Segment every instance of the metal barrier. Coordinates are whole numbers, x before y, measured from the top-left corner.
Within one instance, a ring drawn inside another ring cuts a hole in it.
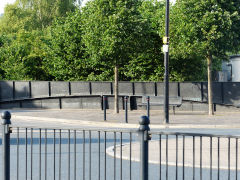
[[[3,145],[2,152],[3,156],[2,175],[2,179],[5,180],[9,180],[10,178],[10,135],[11,131],[9,127],[9,126],[11,123],[10,118],[11,120],[11,114],[7,111],[2,114],[2,147]]]
[[[227,180],[233,179],[235,180],[240,179],[240,174],[239,167],[240,163],[238,157],[239,152],[238,145],[240,136],[220,135],[207,134],[189,133],[163,132],[149,132],[152,137],[152,141],[150,141],[149,152],[149,164],[157,164],[159,168],[158,173],[159,174],[155,174],[156,179],[184,179],[188,179],[211,180],[215,179],[220,180],[220,179]]]
[[[4,120],[2,124],[3,129],[2,133],[3,141],[2,147],[4,151],[2,161],[4,173],[3,174],[3,180],[45,179],[56,179],[60,180],[81,179],[115,179],[132,179],[137,176],[132,171],[133,168],[139,169],[139,163],[134,163],[131,157],[132,155],[132,151],[128,152],[128,161],[124,161],[121,155],[117,159],[117,147],[121,149],[126,142],[131,146],[133,142],[137,142],[137,136],[143,134],[147,128],[143,127],[148,126],[146,117],[143,117],[141,129],[137,130],[119,130],[97,129],[54,129],[26,127],[11,127],[12,131],[10,139],[10,132],[5,130],[9,128],[10,116],[5,115],[10,113],[6,112],[2,117]],[[113,157],[107,155],[107,150],[112,147],[114,153]],[[146,159],[146,153],[142,153],[143,159]],[[141,170],[147,173],[144,165]],[[146,180],[146,176],[140,179],[142,180]],[[120,150],[118,153],[122,154],[122,150]],[[7,149],[10,145],[11,149]]]
[[[0,166],[2,166],[2,180],[9,180],[40,179],[75,180],[79,179],[86,180],[102,180],[128,180],[152,180],[159,179],[163,180],[194,179],[206,180],[219,179],[229,180],[231,179],[238,180],[240,175],[238,155],[239,151],[238,146],[239,140],[239,136],[187,133],[165,132],[150,131],[148,117],[144,116],[139,120],[140,125],[139,129],[133,130],[120,129],[116,130],[108,129],[82,129],[78,128],[72,129],[54,129],[27,127],[13,127],[10,123],[10,113],[5,112],[2,116],[2,161],[0,161]]]

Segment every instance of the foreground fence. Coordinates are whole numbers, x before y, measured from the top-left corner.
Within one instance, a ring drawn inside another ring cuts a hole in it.
[[[90,180],[94,179],[99,180],[149,180],[153,180],[157,179],[166,180],[186,180],[190,179],[211,180],[219,179],[226,180],[235,180],[240,179],[239,162],[239,150],[238,146],[239,140],[239,136],[235,136],[204,134],[188,133],[165,132],[149,131],[149,121],[147,117],[141,117],[139,130],[128,130],[120,129],[116,130],[106,129],[62,129],[58,128],[54,129],[26,127],[14,127],[10,125],[10,113],[3,114],[2,129],[2,153],[0,164],[2,170],[1,174],[3,180],[26,180],[30,179],[45,180],[49,179],[64,180]]]

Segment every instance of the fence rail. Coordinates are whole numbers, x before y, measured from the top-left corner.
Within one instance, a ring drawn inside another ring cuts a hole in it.
[[[81,128],[71,129],[57,128],[53,129],[30,127],[14,127],[10,125],[10,113],[5,112],[2,116],[2,153],[0,164],[2,171],[2,180],[36,180],[80,180],[108,180],[149,180],[186,180],[190,179],[211,180],[221,180],[240,179],[240,172],[239,150],[238,146],[240,136],[236,136],[190,133],[162,132],[150,131],[148,118],[144,116],[140,121],[140,125],[139,129],[133,130],[128,130],[96,129],[92,128],[86,129]]]
[[[59,98],[64,97],[74,98],[81,97],[90,97],[106,95],[109,96],[114,95],[114,82],[84,82],[78,81],[74,82],[54,81],[0,81],[0,102],[5,103],[13,101],[30,100],[53,99],[59,97]],[[207,90],[207,82],[171,82],[169,85],[170,96],[181,96],[183,100],[187,100],[199,102],[207,102],[208,93]],[[159,96],[163,95],[163,82],[126,82],[122,81],[124,82],[119,82],[119,95],[124,96]],[[217,104],[233,105],[239,107],[239,92],[240,82],[213,82],[213,102]],[[40,107],[39,103],[35,103],[36,107]],[[29,104],[23,104],[26,106]]]

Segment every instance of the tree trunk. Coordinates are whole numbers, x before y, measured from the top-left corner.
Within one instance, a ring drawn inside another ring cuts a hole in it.
[[[207,56],[207,60],[208,72],[208,101],[209,111],[209,115],[214,115],[213,106],[213,102],[212,87],[212,56],[211,54]]]
[[[115,84],[114,88],[115,92],[115,101],[114,102],[115,106],[114,107],[115,113],[119,113],[119,108],[118,97],[119,91],[118,86],[119,88],[118,83],[118,67],[116,64],[115,69]]]

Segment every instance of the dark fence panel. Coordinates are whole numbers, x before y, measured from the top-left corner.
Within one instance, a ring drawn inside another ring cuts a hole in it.
[[[112,83],[110,82],[91,82],[91,85],[92,95],[112,95],[113,90],[112,89]]]
[[[15,81],[15,91],[14,95],[15,99],[19,99],[24,98],[24,99],[26,98],[30,98],[31,96],[30,82],[28,81]]]
[[[66,98],[62,98],[61,103],[61,108],[66,109],[97,109],[101,109],[101,97],[97,96],[86,97],[82,96],[83,97]]]
[[[198,101],[202,101],[202,83],[198,82],[183,82],[181,83],[180,84],[180,95],[183,99],[184,100]]]
[[[171,82],[170,84],[169,82],[169,96],[179,96],[179,83],[175,82]],[[158,82],[157,84],[156,82],[157,89],[156,87],[157,91],[156,93],[157,95],[158,96],[163,96],[164,94],[164,83],[162,82]]]
[[[6,101],[26,99],[27,100],[21,104],[12,102],[1,104],[1,107],[14,107],[14,103],[18,107],[22,107],[31,108],[31,103],[28,99],[32,98],[37,100],[32,105],[35,108],[41,107],[46,108],[56,108],[61,105],[57,105],[57,101],[61,101],[61,98],[69,96],[85,96],[86,98],[90,98],[90,96],[114,95],[114,82],[69,82],[55,81],[51,82],[45,81],[0,81],[0,101]],[[135,107],[135,104],[139,101],[137,96],[162,96],[164,87],[162,82],[119,82],[119,96],[130,96],[131,107]],[[179,83],[175,82],[171,82],[169,86],[169,96],[181,96],[184,100],[196,102],[208,102],[208,97],[207,82],[183,82]],[[231,105],[239,107],[240,105],[240,82],[213,82],[213,103]],[[88,107],[88,105],[84,106],[84,101],[77,103],[77,100],[69,99],[64,101],[67,108],[74,107],[82,107],[80,106]],[[54,98],[58,97],[60,99],[47,100],[48,97]],[[92,102],[94,97],[88,100]],[[47,105],[48,101],[52,104]],[[98,107],[99,103],[100,102],[96,102]],[[70,105],[71,101],[74,104]],[[43,100],[39,100],[41,97]]]
[[[70,90],[69,86],[69,82],[55,81],[57,82],[53,81],[50,83],[51,91],[51,96],[66,96],[70,95],[69,88]]]
[[[79,82],[75,81],[77,82],[70,82],[71,95],[89,95],[91,94],[90,83],[91,82]]]
[[[14,97],[14,82],[12,81],[0,81],[0,99],[3,100],[12,100]]]
[[[56,109],[60,108],[60,104],[59,99],[55,98],[57,99],[43,99],[41,100],[41,104],[42,108],[51,109]]]
[[[223,84],[224,92],[224,104],[236,105],[240,105],[240,82],[230,82],[232,83],[228,82],[230,83],[225,83]]]
[[[132,82],[119,82],[119,95],[127,95],[129,96],[134,94],[134,83]],[[115,90],[114,87],[115,83],[111,83],[113,84],[112,88],[113,86],[113,94],[115,94]]]
[[[114,109],[114,103],[115,99],[114,96],[107,96],[106,99],[106,105],[107,109]],[[119,107],[120,111],[122,109],[124,109],[124,97],[122,96],[118,98]]]
[[[134,95],[143,96],[155,96],[156,92],[155,89],[156,89],[155,87],[155,83],[153,82],[134,82]]]
[[[0,104],[0,108],[3,109],[10,109],[17,108],[21,108],[20,104],[17,102],[12,101],[10,102],[5,102]]]
[[[31,81],[31,97],[33,98],[44,97],[48,97],[49,95],[49,83],[51,82],[45,81]]]
[[[21,108],[30,108],[28,109],[33,108],[43,108],[42,105],[42,100],[25,100],[20,103]]]
[[[208,83],[206,82],[201,82],[201,86],[202,86],[201,90],[202,96],[202,100],[203,102],[207,102],[208,100]],[[215,89],[214,86],[215,88],[214,84],[219,84],[217,83],[213,83],[213,90],[215,90]],[[213,93],[214,95],[214,92]]]
[[[222,104],[223,102],[223,90],[222,83],[218,82],[213,82],[213,103]]]
[[[213,82],[212,86],[213,90],[213,103],[220,104],[224,103],[223,102],[223,85],[222,87],[223,83],[221,82]],[[204,102],[207,102],[208,100],[208,84],[207,82],[203,82],[202,85],[202,98]]]

